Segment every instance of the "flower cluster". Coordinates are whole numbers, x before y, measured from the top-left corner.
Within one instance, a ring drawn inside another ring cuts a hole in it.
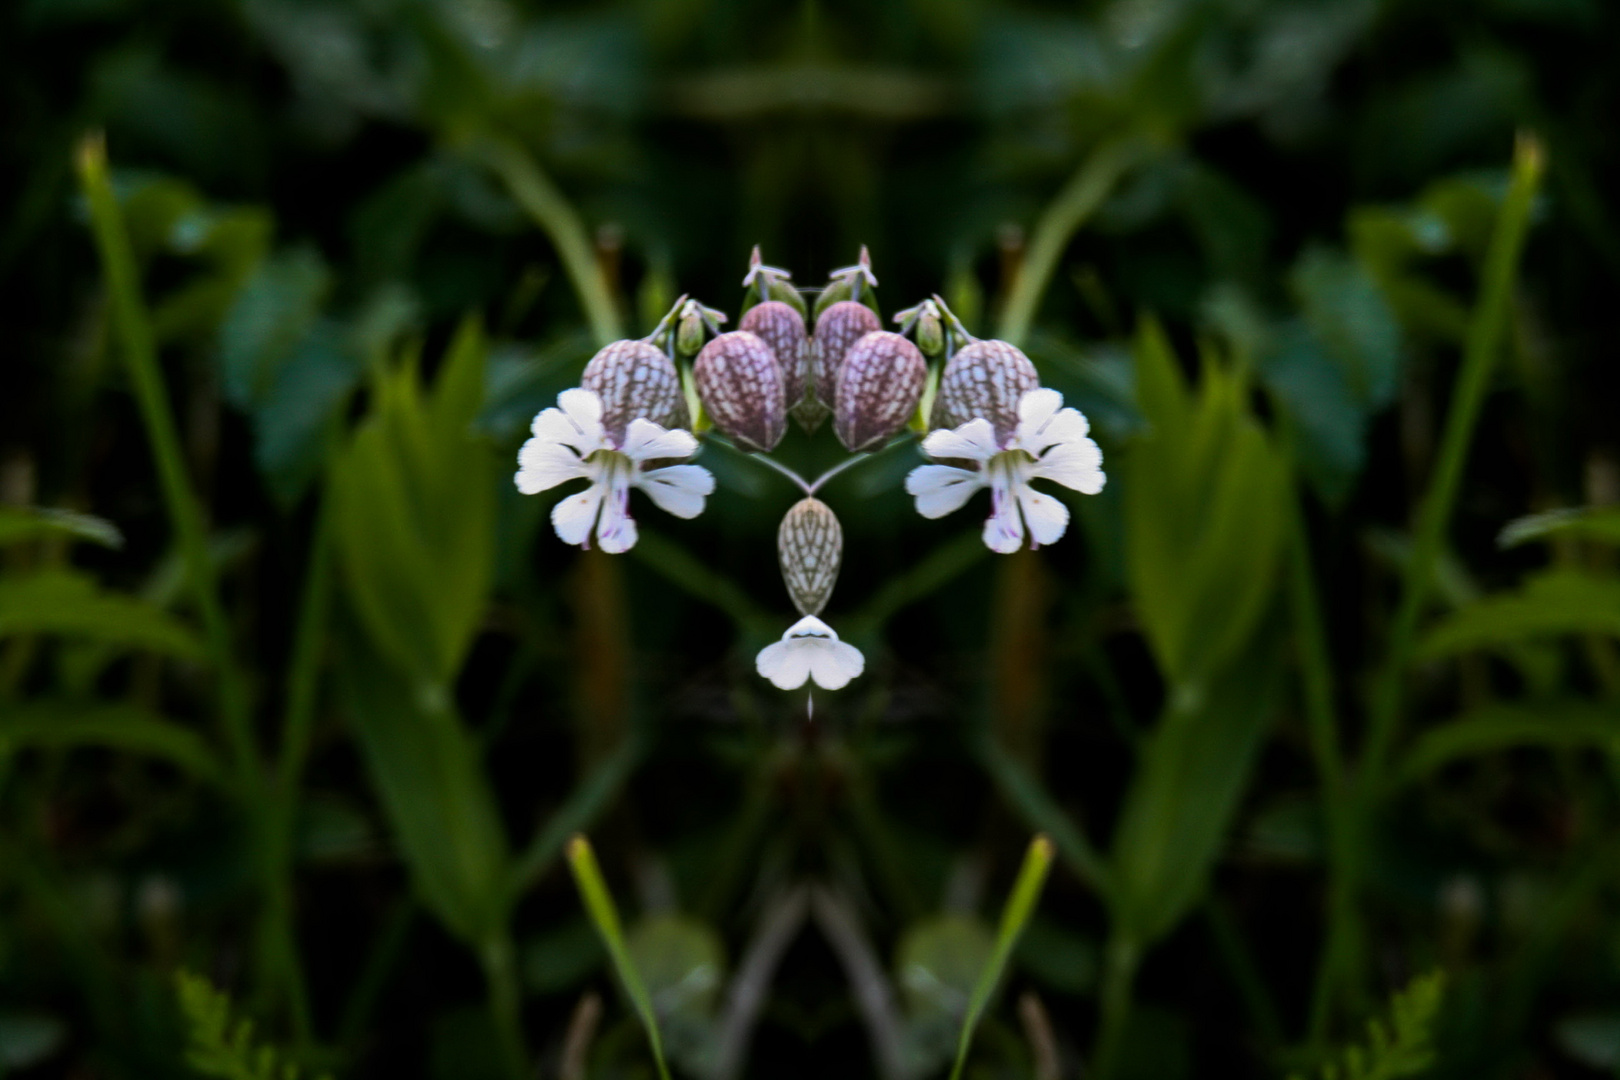
[[[759,456],[798,485],[805,496],[785,515],[778,532],[778,555],[784,582],[802,618],[756,657],[756,671],[779,688],[841,688],[864,671],[864,656],[820,618],[843,562],[843,536],[837,515],[814,494],[831,475],[892,443],[903,431],[926,431],[920,450],[930,461],[911,470],[904,484],[922,517],[938,518],[961,508],[981,488],[990,489],[991,511],[982,535],[989,549],[1002,553],[1056,542],[1068,528],[1069,508],[1031,483],[1043,479],[1088,495],[1103,490],[1101,450],[1089,436],[1088,420],[1056,391],[1042,387],[1030,358],[1008,342],[974,339],[937,296],[895,316],[900,332],[883,330],[873,296],[877,283],[864,247],[857,264],[834,271],[810,309],[786,270],[765,265],[756,247],[745,279],[745,309],[736,331],[721,331],[726,315],[683,296],[647,339],[613,342],[588,362],[580,382],[537,416],[518,457],[517,488],[532,495],[578,478],[587,484],[552,507],[552,525],[563,542],[620,554],[637,543],[629,492],[638,488],[660,509],[681,518],[698,517],[716,486],[712,472],[690,461],[701,449],[700,435],[711,429],[740,451]],[[834,434],[852,457],[813,483],[767,455],[782,442],[790,419],[812,435],[830,415]],[[931,364],[938,377],[929,396]]]

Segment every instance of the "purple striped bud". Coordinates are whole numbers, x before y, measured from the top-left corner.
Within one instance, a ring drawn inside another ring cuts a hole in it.
[[[690,423],[679,376],[673,364],[663,351],[648,342],[639,340],[621,340],[605,346],[587,363],[580,386],[596,393],[603,403],[602,424],[615,444],[622,444],[626,428],[633,419],[644,418],[666,428],[689,428]]]
[[[809,378],[809,351],[804,319],[796,309],[784,302],[774,300],[758,304],[745,313],[738,328],[756,334],[770,347],[783,373],[786,403],[791,407],[799,403],[805,395]]]
[[[808,496],[793,506],[784,517],[778,531],[778,553],[785,585],[796,607],[804,615],[817,615],[825,605],[833,589],[840,566],[843,544],[841,526],[834,512],[824,503]]]
[[[817,320],[812,343],[812,377],[815,397],[828,409],[834,408],[837,374],[850,347],[865,334],[883,329],[877,315],[865,305],[854,301],[840,301],[829,306]]]
[[[698,393],[715,427],[750,449],[767,451],[775,447],[786,431],[786,405],[783,373],[769,345],[758,336],[745,330],[721,334],[702,348],[694,362],[693,375]]]
[[[1000,441],[1005,439],[1017,428],[1019,403],[1024,393],[1040,386],[1035,366],[1022,351],[1007,342],[996,340],[982,340],[964,346],[947,364],[941,376],[931,421],[933,428],[956,428],[980,416],[991,422]]]
[[[834,411],[835,433],[848,450],[855,453],[878,445],[903,428],[917,409],[927,376],[927,362],[914,344],[899,334],[878,330],[862,336],[847,352],[837,378]]]

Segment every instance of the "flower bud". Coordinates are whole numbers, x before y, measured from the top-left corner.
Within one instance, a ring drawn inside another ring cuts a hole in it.
[[[945,342],[943,321],[937,313],[925,307],[918,319],[916,326],[915,340],[924,355],[931,358],[939,357],[944,350]]]
[[[835,432],[847,449],[855,453],[878,445],[903,428],[917,409],[927,376],[927,363],[915,344],[898,334],[880,330],[867,333],[848,349],[837,377],[834,416]]]
[[[680,378],[673,364],[662,350],[646,341],[622,340],[606,345],[586,364],[580,386],[596,393],[603,403],[602,424],[615,444],[621,444],[627,427],[633,419],[644,418],[666,428],[686,428],[690,426]]]
[[[793,506],[784,517],[778,531],[778,551],[784,582],[796,607],[804,615],[817,615],[825,605],[833,589],[840,566],[843,543],[841,526],[834,512],[824,503],[808,496]]]
[[[818,319],[811,345],[814,396],[829,409],[834,408],[837,374],[850,347],[865,334],[883,329],[881,322],[874,312],[863,304],[852,301],[840,301],[827,308]]]
[[[739,324],[739,329],[757,334],[770,347],[783,373],[785,399],[790,407],[799,403],[805,394],[809,375],[809,350],[804,320],[797,310],[782,301],[768,301],[749,308]]]
[[[700,399],[716,427],[748,448],[765,451],[773,449],[786,431],[786,405],[783,373],[769,345],[756,334],[746,331],[735,331],[719,335],[701,349],[693,365],[693,377]]]
[[[1024,353],[1005,341],[984,340],[971,343],[956,353],[942,373],[930,425],[936,428],[956,428],[979,416],[989,420],[995,429],[998,439],[1004,439],[1017,427],[1019,402],[1024,393],[1040,386],[1035,366]]]
[[[705,335],[703,317],[694,311],[682,315],[677,324],[676,341],[677,351],[684,357],[694,356],[703,347]]]

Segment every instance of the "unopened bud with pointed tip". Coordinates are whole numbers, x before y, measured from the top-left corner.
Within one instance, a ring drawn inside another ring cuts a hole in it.
[[[678,353],[684,357],[693,357],[702,347],[705,340],[705,327],[701,315],[694,313],[686,313],[677,321],[676,346]]]
[[[783,373],[785,399],[790,408],[798,404],[804,396],[810,379],[808,339],[803,318],[797,310],[782,301],[768,301],[749,308],[739,324],[739,329],[757,334],[770,347]]]
[[[693,377],[699,397],[714,426],[749,449],[768,451],[776,446],[786,431],[786,407],[784,375],[769,345],[754,333],[740,330],[719,335],[702,348],[693,365]]]
[[[811,345],[812,359],[812,379],[815,397],[828,409],[833,408],[837,374],[850,347],[866,334],[883,328],[876,314],[864,305],[853,301],[841,301],[827,308],[817,321]]]
[[[1039,377],[1033,364],[1023,352],[1005,341],[982,340],[973,342],[959,350],[944,368],[935,400],[931,425],[936,428],[956,428],[978,417],[990,420],[999,439],[1005,439],[1018,425],[1018,405],[1024,393],[1039,387]]]
[[[817,615],[830,598],[840,566],[843,544],[841,526],[834,512],[824,503],[813,497],[807,497],[793,506],[784,517],[778,531],[778,552],[784,582],[796,607],[803,615]]]
[[[621,340],[605,346],[587,363],[580,386],[596,393],[602,401],[602,425],[616,444],[622,444],[626,429],[633,419],[644,418],[666,428],[686,428],[690,426],[679,374],[664,351],[644,340]]]
[[[862,336],[848,351],[837,376],[834,421],[835,434],[851,453],[874,448],[905,427],[917,408],[927,377],[927,362],[915,345],[899,334],[878,330]]]

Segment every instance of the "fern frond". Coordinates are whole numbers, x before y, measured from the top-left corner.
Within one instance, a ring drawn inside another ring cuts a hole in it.
[[[300,1080],[300,1072],[296,1065],[273,1046],[255,1044],[252,1023],[245,1018],[232,1022],[230,998],[203,976],[183,970],[176,973],[176,989],[181,1011],[188,1025],[189,1035],[186,1060],[195,1071],[214,1080]]]
[[[1444,974],[1437,971],[1415,979],[1391,998],[1387,1022],[1379,1017],[1368,1020],[1366,1041],[1346,1047],[1321,1067],[1321,1080],[1401,1080],[1421,1074],[1434,1062],[1432,1027],[1442,1001]]]

